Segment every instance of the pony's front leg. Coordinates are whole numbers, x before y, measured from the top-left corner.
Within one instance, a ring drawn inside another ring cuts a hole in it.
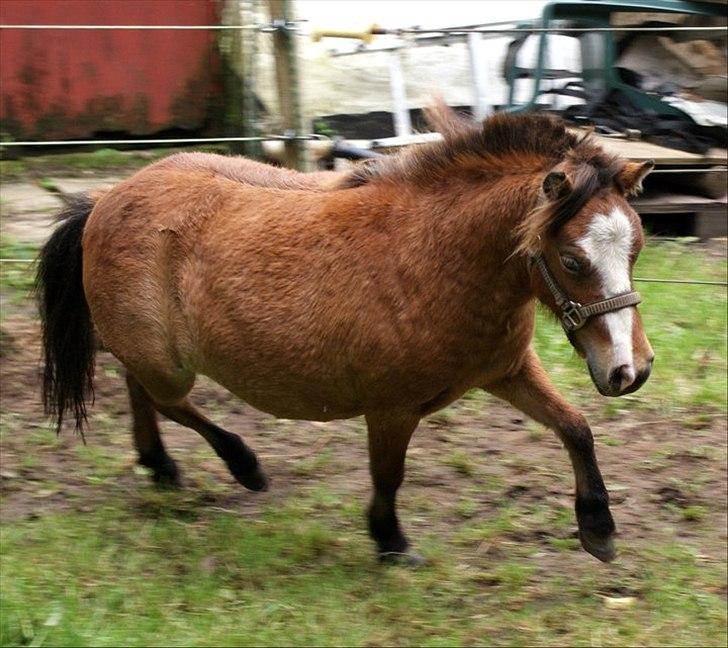
[[[403,480],[406,451],[411,437],[419,422],[419,417],[406,414],[384,413],[367,413],[366,418],[368,429],[368,437],[370,469],[374,489],[368,512],[369,527],[371,535],[377,544],[379,556],[382,562],[402,562],[414,565],[421,563],[422,558],[408,551],[409,543],[402,531],[396,513],[396,494]]]
[[[530,349],[519,372],[505,380],[483,386],[485,390],[507,401],[535,420],[555,430],[567,449],[574,469],[576,485],[575,508],[583,548],[603,562],[611,561],[615,556],[613,537],[615,526],[609,507],[609,498],[595,457],[593,436],[584,416],[566,401],[554,387],[534,351]]]

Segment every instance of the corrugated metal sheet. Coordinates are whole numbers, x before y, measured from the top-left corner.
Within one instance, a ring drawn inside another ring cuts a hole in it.
[[[221,99],[222,89],[216,46],[217,33],[212,31],[60,30],[1,30],[0,35],[0,111],[1,129],[16,137],[44,139],[91,136],[95,133],[115,131],[144,135],[172,128],[199,129]],[[0,20],[3,24],[202,25],[220,23],[220,0],[35,0],[1,0]]]

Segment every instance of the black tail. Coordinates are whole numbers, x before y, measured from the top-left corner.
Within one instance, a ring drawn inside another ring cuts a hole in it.
[[[93,384],[95,349],[92,322],[82,283],[82,236],[85,225],[95,203],[87,195],[77,194],[66,198],[66,206],[57,217],[62,221],[40,252],[35,286],[41,319],[44,363],[42,394],[46,414],[53,417],[59,432],[66,413],[74,415],[76,430],[83,433],[83,426],[87,422],[86,403],[93,400]]]

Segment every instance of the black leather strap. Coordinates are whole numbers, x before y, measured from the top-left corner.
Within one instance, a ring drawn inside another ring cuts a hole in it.
[[[561,311],[561,324],[569,332],[582,328],[591,317],[628,307],[635,306],[642,301],[639,292],[633,291],[601,300],[585,305],[572,301],[560,287],[551,273],[542,254],[531,257],[530,261],[537,266],[545,283],[554,298],[557,306]]]

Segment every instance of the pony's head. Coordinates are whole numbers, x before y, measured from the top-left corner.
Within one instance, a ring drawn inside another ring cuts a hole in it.
[[[573,346],[585,358],[597,389],[606,396],[617,396],[637,390],[650,375],[654,354],[646,337],[636,305],[640,300],[632,285],[632,268],[644,242],[640,220],[625,198],[640,191],[642,180],[653,167],[653,162],[629,162],[606,153],[592,136],[572,132],[562,121],[547,115],[495,113],[480,124],[454,113],[439,99],[427,111],[428,124],[443,135],[443,140],[363,163],[343,179],[341,187],[356,187],[379,179],[408,180],[424,187],[450,182],[457,176],[468,178],[479,192],[488,182],[505,177],[532,178],[531,191],[524,191],[521,183],[512,183],[508,200],[517,209],[532,210],[516,230],[516,249],[510,257],[528,264],[532,292],[560,319]],[[492,217],[488,201],[487,217]]]
[[[593,381],[600,393],[607,396],[619,396],[637,390],[650,376],[654,354],[645,334],[637,306],[640,298],[633,288],[632,271],[644,240],[640,219],[625,198],[639,191],[643,177],[654,167],[652,162],[628,162],[607,155],[588,138],[576,141],[563,160],[543,175],[538,206],[522,228],[522,247],[527,253],[532,287],[536,295],[560,320],[570,341],[580,355],[585,358]]]

